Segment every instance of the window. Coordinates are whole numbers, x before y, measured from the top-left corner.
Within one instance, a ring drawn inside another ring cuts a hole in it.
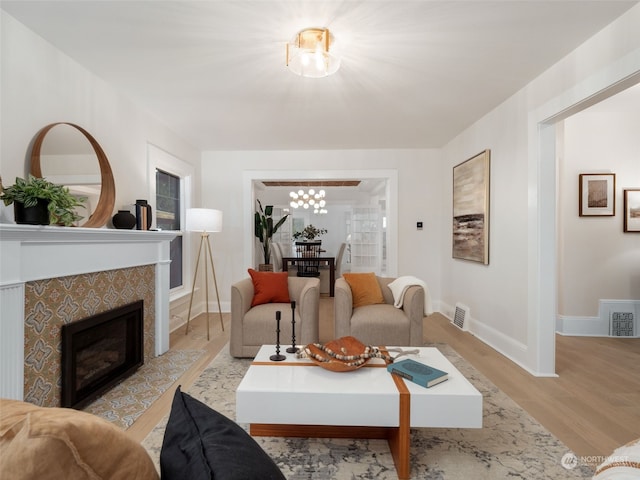
[[[156,227],[161,230],[170,230],[179,231],[181,224],[181,198],[180,179],[181,178],[156,168]],[[180,235],[171,241],[170,250],[170,289],[183,286],[183,273],[182,236]]]
[[[186,209],[191,207],[192,197],[192,180],[194,173],[194,167],[171,154],[151,144],[148,144],[148,163],[149,197],[154,213],[155,228],[177,232],[177,236],[172,241],[170,247],[170,289],[171,301],[175,300],[190,292],[192,273],[190,269],[190,243],[183,239],[184,221]]]

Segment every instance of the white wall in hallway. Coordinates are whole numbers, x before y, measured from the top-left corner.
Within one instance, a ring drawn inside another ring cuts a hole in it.
[[[559,164],[559,218],[560,244],[559,269],[562,275],[559,285],[558,314],[566,316],[598,316],[600,299],[640,300],[640,233],[623,233],[623,189],[640,187],[640,102],[633,105],[626,105],[624,111],[585,111],[564,120],[564,152]],[[616,174],[616,216],[582,217],[578,216],[579,174],[584,173],[608,173]]]

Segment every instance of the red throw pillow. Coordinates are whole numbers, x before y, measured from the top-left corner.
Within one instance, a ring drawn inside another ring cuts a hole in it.
[[[288,272],[260,272],[252,269],[247,269],[252,279],[254,288],[254,295],[251,306],[254,306],[267,303],[289,303],[290,299],[288,289]]]

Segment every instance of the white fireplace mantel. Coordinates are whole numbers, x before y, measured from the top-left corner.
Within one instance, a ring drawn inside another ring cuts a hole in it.
[[[171,232],[124,230],[6,224],[0,224],[0,398],[23,399],[24,353],[24,323],[25,283],[29,281],[154,264],[156,269],[155,282],[155,354],[160,355],[169,349],[169,284],[170,242],[176,235]]]

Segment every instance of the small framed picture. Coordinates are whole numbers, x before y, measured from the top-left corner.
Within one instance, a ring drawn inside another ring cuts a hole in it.
[[[640,188],[636,188],[632,189],[623,189],[624,209],[624,232],[633,232],[640,233]]]
[[[603,173],[601,174],[579,174],[579,216],[615,216],[615,174],[611,173]]]

